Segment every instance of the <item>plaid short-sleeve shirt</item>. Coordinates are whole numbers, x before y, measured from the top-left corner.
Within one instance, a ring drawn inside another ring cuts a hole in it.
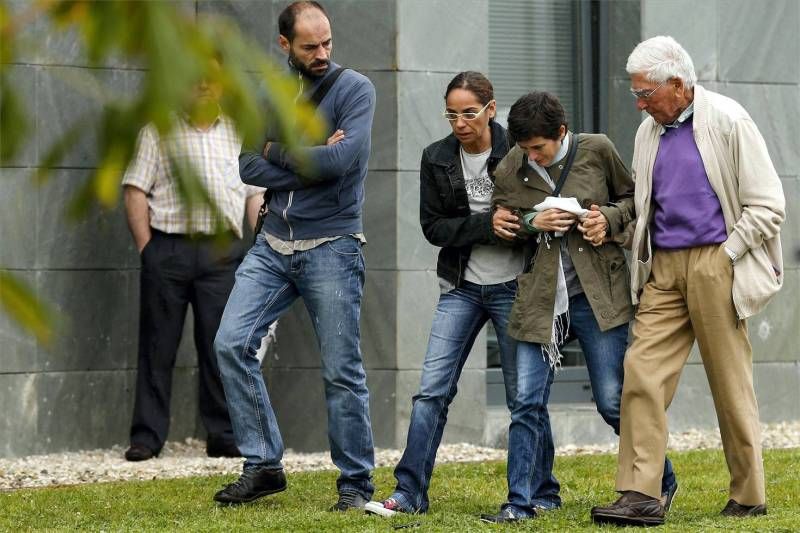
[[[154,124],[147,125],[140,132],[135,155],[125,173],[122,183],[139,188],[147,194],[151,227],[166,233],[189,234],[195,233],[212,234],[216,228],[212,212],[207,206],[193,206],[190,212],[182,201],[173,171],[173,163],[180,168],[190,164],[219,209],[223,223],[241,239],[246,197],[263,194],[263,189],[243,184],[239,175],[238,158],[241,148],[241,141],[233,123],[230,119],[222,115],[206,130],[194,127],[182,117],[176,115],[173,128],[167,136],[161,139]]]

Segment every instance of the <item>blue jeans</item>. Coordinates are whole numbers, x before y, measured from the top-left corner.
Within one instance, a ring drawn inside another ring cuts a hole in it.
[[[487,320],[492,320],[497,335],[508,408],[512,408],[515,395],[516,371],[515,354],[516,342],[506,334],[509,314],[516,292],[516,280],[492,285],[480,285],[464,281],[461,286],[441,295],[432,324],[428,347],[423,366],[420,390],[412,399],[413,404],[405,451],[394,472],[397,484],[391,497],[397,499],[401,506],[409,511],[426,512],[429,505],[428,490],[436,456],[446,422],[449,406],[457,392],[457,382],[476,337]]]
[[[256,353],[269,325],[280,317],[298,297],[302,297],[311,319],[320,349],[328,419],[328,433],[332,462],[342,471],[336,485],[338,490],[353,489],[369,500],[374,490],[370,475],[374,465],[373,440],[369,414],[368,393],[360,348],[360,309],[364,279],[364,264],[360,242],[349,236],[325,243],[310,250],[282,256],[268,245],[262,232],[237,271],[235,284],[229,299],[214,343],[237,444],[245,460],[245,469],[257,466],[280,469],[284,447]]]
[[[550,388],[553,380],[553,372],[541,351],[541,345],[529,342],[519,341],[517,347],[517,394],[511,414],[511,422],[509,430],[507,476],[509,492],[506,506],[512,507],[519,516],[529,516],[535,514],[535,508],[533,488],[535,479],[546,479],[552,475],[553,458],[545,452],[545,448],[554,449],[551,435],[548,440],[545,436],[545,427],[549,425],[549,416],[547,410]]]
[[[553,373],[543,356],[540,344],[519,341],[517,352],[517,395],[509,433],[508,480],[509,490],[507,506],[512,507],[520,515],[532,514],[537,504],[531,479],[548,479],[551,475],[553,463],[546,459],[551,456],[540,448],[553,449],[552,436],[548,439],[544,436],[549,420],[547,405]],[[603,419],[619,434],[620,404],[623,380],[623,361],[627,345],[628,324],[622,325],[603,332],[599,326],[585,294],[581,293],[570,298],[569,308],[570,320],[569,338],[577,338],[584,352],[595,402]],[[666,459],[661,492],[666,491],[675,481],[671,463]],[[538,457],[544,457],[545,461],[539,464]]]

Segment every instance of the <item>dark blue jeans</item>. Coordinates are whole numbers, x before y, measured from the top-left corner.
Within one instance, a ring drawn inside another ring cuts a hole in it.
[[[516,392],[516,365],[515,360],[516,342],[507,335],[508,316],[516,293],[516,281],[491,285],[479,285],[465,281],[461,286],[441,295],[434,317],[427,351],[423,365],[420,390],[412,399],[413,404],[405,451],[394,472],[397,483],[393,496],[407,510],[426,512],[429,505],[428,490],[436,456],[446,422],[449,406],[456,394],[459,377],[476,337],[487,320],[492,320],[497,336],[504,379],[507,405],[511,410]]]
[[[236,279],[214,343],[237,444],[245,460],[245,469],[254,466],[280,468],[284,447],[256,353],[269,325],[280,317],[297,297],[302,297],[311,318],[321,353],[322,371],[327,405],[328,433],[332,462],[342,471],[337,483],[337,489],[354,489],[369,500],[374,490],[370,475],[374,465],[373,440],[369,414],[368,393],[360,348],[360,309],[364,279],[364,265],[360,242],[349,236],[325,243],[313,249],[288,255],[279,254],[268,245],[262,232],[236,273]]]
[[[532,514],[536,506],[541,505],[536,501],[544,491],[533,484],[534,479],[547,480],[551,476],[553,463],[547,450],[552,449],[552,437],[548,441],[543,436],[549,425],[547,406],[553,374],[541,351],[541,345],[519,341],[517,351],[517,395],[509,431],[508,482],[509,490],[507,506],[511,506],[520,515]],[[619,434],[620,406],[623,378],[623,363],[628,337],[628,324],[605,331],[601,331],[586,296],[582,293],[570,298],[569,310],[570,318],[570,338],[578,338],[585,356],[593,394],[598,411],[606,422]],[[667,458],[662,479],[662,493],[676,481],[671,464]]]

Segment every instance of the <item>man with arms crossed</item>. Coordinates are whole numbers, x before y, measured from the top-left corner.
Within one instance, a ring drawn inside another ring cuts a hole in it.
[[[361,357],[359,319],[364,279],[362,210],[375,100],[374,86],[365,76],[345,69],[316,108],[327,121],[336,142],[302,149],[307,164],[296,163],[278,142],[269,142],[258,152],[243,152],[239,158],[242,181],[269,188],[271,195],[263,229],[236,274],[236,281],[224,314],[215,345],[237,443],[246,461],[240,478],[217,493],[214,500],[226,504],[238,504],[286,489],[286,480],[281,461],[284,448],[256,352],[269,324],[278,319],[298,297],[302,297],[314,326],[322,358],[322,371],[327,404],[328,432],[332,460],[341,472],[337,484],[339,499],[331,511],[362,508],[375,491],[371,479],[374,457],[366,381]],[[329,60],[332,46],[330,23],[323,8],[316,2],[293,2],[279,16],[280,45],[287,54],[292,71],[299,76],[307,97],[340,67]]]
[[[698,86],[691,57],[673,38],[660,36],[641,42],[628,57],[627,67],[637,107],[650,115],[637,130],[633,159],[637,218],[632,243],[632,298],[639,305],[632,328],[633,340],[625,358],[619,462],[616,489],[622,496],[610,506],[592,508],[594,522],[637,525],[663,524],[666,512],[659,498],[667,438],[666,412],[693,344],[697,339],[715,406],[730,478],[730,498],[721,514],[725,516],[753,516],[767,513],[757,402],[753,388],[752,355],[745,319],[761,311],[784,282],[779,232],[785,204],[781,183],[771,161],[764,140],[747,112],[736,101]]]

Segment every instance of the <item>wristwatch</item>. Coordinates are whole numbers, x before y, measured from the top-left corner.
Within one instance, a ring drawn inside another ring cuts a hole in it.
[[[736,261],[738,257],[736,253],[725,246],[723,246],[724,249],[726,253],[730,258],[731,262],[731,264],[735,264]]]

